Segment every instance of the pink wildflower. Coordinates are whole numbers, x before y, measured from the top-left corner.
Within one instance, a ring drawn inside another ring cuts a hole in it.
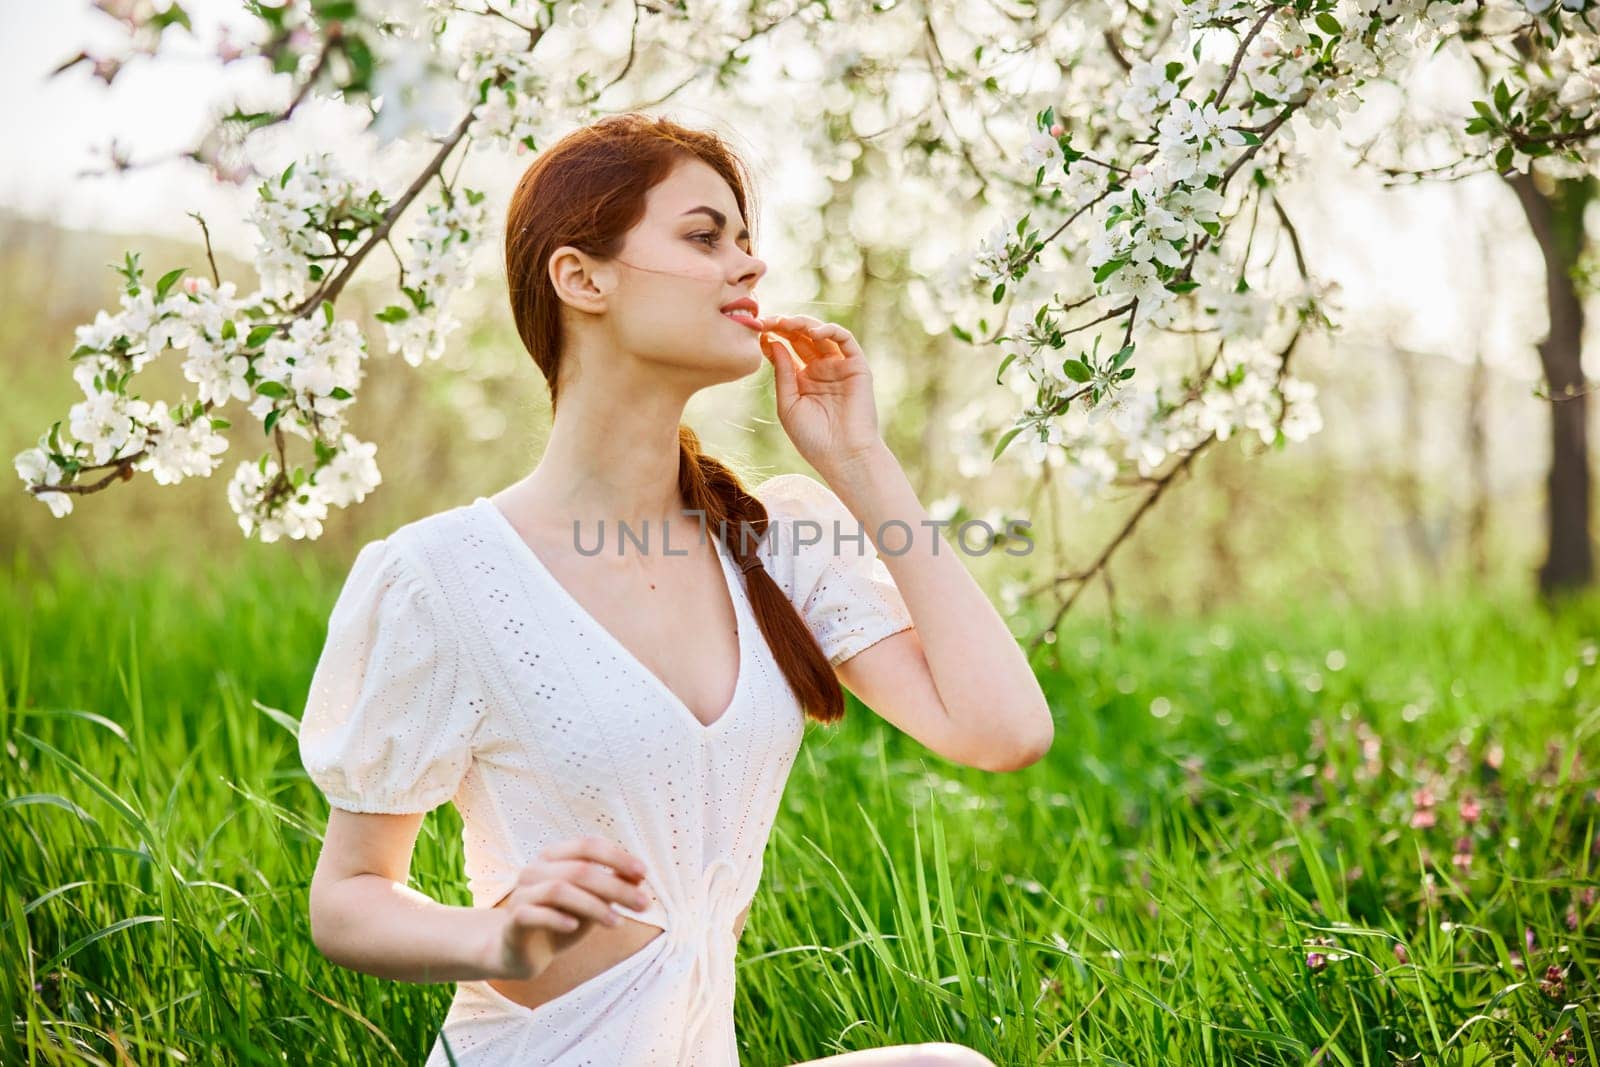
[[[1540,982],[1540,989],[1547,996],[1555,1000],[1564,999],[1566,991],[1564,970],[1560,966],[1552,965],[1547,968],[1544,976]]]

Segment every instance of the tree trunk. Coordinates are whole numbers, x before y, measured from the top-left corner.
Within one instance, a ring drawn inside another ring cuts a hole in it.
[[[1551,458],[1547,482],[1547,556],[1539,570],[1539,591],[1547,600],[1555,593],[1592,585],[1594,578],[1593,552],[1589,529],[1591,482],[1588,462],[1586,405],[1581,359],[1584,314],[1571,271],[1584,245],[1583,213],[1593,190],[1592,179],[1556,181],[1552,195],[1541,192],[1530,174],[1516,173],[1507,179],[1516,193],[1545,261],[1550,329],[1538,349],[1551,401]]]
[[[1490,510],[1490,487],[1487,415],[1488,371],[1484,349],[1480,341],[1477,345],[1468,390],[1466,444],[1471,491],[1467,528],[1468,565],[1479,584],[1487,579],[1489,572],[1487,536]]]
[[[1390,473],[1394,481],[1396,499],[1402,515],[1402,528],[1413,557],[1425,566],[1429,581],[1438,579],[1439,555],[1434,534],[1429,522],[1424,486],[1423,443],[1426,437],[1422,378],[1428,371],[1421,366],[1419,353],[1396,346],[1390,350],[1398,365],[1401,388],[1401,408],[1400,447],[1395,450],[1397,466]],[[1419,595],[1427,593],[1426,585],[1418,590]]]

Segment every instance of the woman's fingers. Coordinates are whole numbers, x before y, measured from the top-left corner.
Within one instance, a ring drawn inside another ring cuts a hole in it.
[[[613,909],[609,901],[585,888],[568,881],[558,879],[537,884],[530,889],[530,902],[553,907],[579,918],[614,926],[620,924],[621,918]]]
[[[845,356],[859,354],[860,350],[849,331],[835,324],[822,321],[810,316],[778,316],[762,320],[771,331],[780,335],[794,345],[798,353],[808,364],[812,359],[828,356]]]
[[[831,354],[845,356],[861,355],[861,351],[851,332],[838,324],[830,323],[822,323],[812,329],[812,334],[818,343]]]
[[[571,914],[576,919],[618,925],[622,919],[612,907],[613,902],[638,911],[648,906],[649,898],[644,889],[645,866],[615,842],[593,835],[557,841],[540,850],[539,860],[522,867],[510,906],[535,905]]]
[[[797,388],[795,378],[797,371],[795,357],[775,335],[770,338],[763,338],[762,343],[773,369],[775,394],[781,411],[788,405]]]
[[[515,936],[524,937],[536,930],[547,929],[569,932],[576,929],[580,924],[580,920],[564,912],[550,906],[528,903],[519,905],[512,913],[513,932]]]
[[[588,860],[608,865],[621,874],[634,878],[642,878],[645,873],[644,864],[614,842],[603,837],[589,835],[566,839],[553,843],[540,850],[539,858],[550,861],[572,859]]]
[[[825,354],[818,347],[816,339],[807,329],[792,327],[775,329],[771,332],[788,345],[803,364],[808,364]]]
[[[551,907],[529,903],[521,903],[511,907],[501,933],[499,957],[501,970],[500,977],[521,979],[535,976],[547,966],[560,940],[573,934],[581,925],[579,920]]]
[[[586,860],[565,860],[544,865],[543,876],[517,892],[534,892],[528,899],[565,908],[571,906],[575,913],[599,921],[609,921],[617,915],[612,909],[613,902],[635,910],[641,910],[648,906],[649,900],[642,880],[636,881],[621,877],[595,862]],[[574,893],[559,887],[569,887]]]
[[[824,321],[813,316],[795,314],[797,315],[775,316],[764,318],[764,322],[775,324],[787,324],[804,327],[823,325]]]
[[[561,865],[568,881],[581,886],[601,897],[638,910],[648,905],[648,899],[642,887],[643,883],[624,879],[594,863],[585,861],[564,861]]]
[[[817,357],[809,342],[803,336],[779,331],[772,331],[771,343],[776,346],[774,351],[792,359],[799,359],[802,365]]]

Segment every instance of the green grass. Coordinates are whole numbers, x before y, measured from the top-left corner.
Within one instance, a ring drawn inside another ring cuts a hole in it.
[[[959,1040],[1003,1063],[1324,1064],[1599,1062],[1600,670],[1600,596],[1582,600],[1554,621],[1522,603],[1466,597],[1419,610],[1353,612],[1291,599],[1279,617],[1123,618],[1114,641],[1103,617],[1075,616],[1038,666],[1057,713],[1057,745],[1045,761],[1018,774],[991,775],[946,763],[856,705],[839,729],[809,727],[766,858],[764,879],[740,948],[737,1020],[746,1065],[776,1064],[898,1041]],[[299,767],[292,734],[340,574],[263,551],[249,569],[196,566],[128,578],[61,561],[47,574],[13,563],[0,628],[0,849],[3,1063],[418,1063],[432,1040],[452,989],[375,980],[325,963],[308,940],[304,898],[327,808]],[[447,806],[425,823],[412,884],[446,902],[463,904],[457,814]]]

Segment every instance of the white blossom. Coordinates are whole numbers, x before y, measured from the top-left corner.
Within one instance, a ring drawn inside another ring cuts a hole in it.
[[[286,182],[281,176],[261,183],[250,219],[260,233],[254,261],[265,297],[293,304],[307,297],[315,283],[311,268],[331,269],[337,261],[330,258],[338,251],[327,231],[336,221],[349,220],[353,209],[382,209],[382,195],[370,185],[347,174],[330,153],[322,152],[297,161]]]
[[[320,536],[327,511],[327,500],[309,481],[289,493],[279,494],[274,502],[269,502],[280,470],[277,461],[269,456],[259,462],[241,462],[228,486],[228,499],[244,534],[257,536],[264,543],[272,543],[286,536],[292,539],[314,539]]]
[[[104,464],[116,457],[126,448],[131,453],[143,445],[143,432],[139,421],[148,415],[149,405],[143,401],[129,398],[122,394],[98,392],[71,406],[69,410],[69,429],[74,438],[90,447],[94,465]]]
[[[1047,175],[1057,171],[1065,160],[1058,139],[1044,131],[1034,131],[1022,151],[1019,160],[1021,164],[1030,174],[1036,171],[1041,165],[1045,166]]]
[[[1064,477],[1067,484],[1081,496],[1092,499],[1101,496],[1114,480],[1117,472],[1116,462],[1106,449],[1097,445],[1089,445],[1076,449],[1065,465]]]
[[[1069,208],[1076,209],[1090,202],[1100,194],[1105,184],[1104,169],[1084,159],[1079,159],[1061,168],[1047,170],[1043,184],[1047,187],[1053,186],[1061,189],[1065,203]]]
[[[411,366],[420,366],[424,360],[436,360],[444,353],[446,336],[461,325],[446,310],[454,294],[471,289],[475,279],[470,269],[473,256],[486,238],[489,226],[482,195],[462,189],[445,201],[433,203],[409,241],[410,252],[403,264],[406,286],[420,291],[424,302],[422,308],[409,301],[394,306],[405,317],[384,316],[388,352],[399,352]]]
[[[418,132],[442,138],[460,121],[466,110],[467,98],[463,83],[438,62],[436,50],[413,35],[399,37],[387,36],[378,38],[378,55],[370,92],[379,102],[377,114],[368,129],[384,144]]]
[[[182,366],[184,378],[197,385],[200,401],[214,405],[222,405],[230,399],[249,400],[251,393],[247,380],[249,361],[237,339],[230,341],[215,341],[202,337],[192,342]]]
[[[1016,238],[1016,225],[1020,216],[1008,216],[995,225],[980,242],[975,258],[974,274],[977,279],[988,284],[994,284],[1007,277],[1008,243]]]
[[[121,316],[114,316],[104,309],[99,309],[93,323],[82,325],[76,328],[75,339],[78,346],[85,347],[99,351],[109,349],[118,338],[126,335]]]
[[[209,476],[220,463],[220,454],[228,448],[227,440],[211,428],[210,420],[203,416],[178,425],[171,417],[165,402],[158,400],[151,405],[146,421],[150,441],[145,455],[133,464],[135,470],[151,472],[159,484],[173,484],[190,475]]]
[[[1119,100],[1117,110],[1119,116],[1132,121],[1139,121],[1147,119],[1176,96],[1178,88],[1175,82],[1168,79],[1165,73],[1165,63],[1152,61],[1135,64],[1129,73],[1127,86]]]
[[[381,484],[381,476],[375,460],[376,444],[357,440],[352,434],[344,433],[339,450],[330,462],[316,471],[313,481],[326,503],[339,507],[346,507],[364,500],[367,494]]]
[[[63,469],[51,459],[44,447],[34,447],[17,454],[14,460],[15,469],[25,485],[60,485],[64,474]],[[53,516],[59,518],[71,513],[73,506],[73,497],[69,493],[44,491],[35,493],[35,498],[49,506]]]

